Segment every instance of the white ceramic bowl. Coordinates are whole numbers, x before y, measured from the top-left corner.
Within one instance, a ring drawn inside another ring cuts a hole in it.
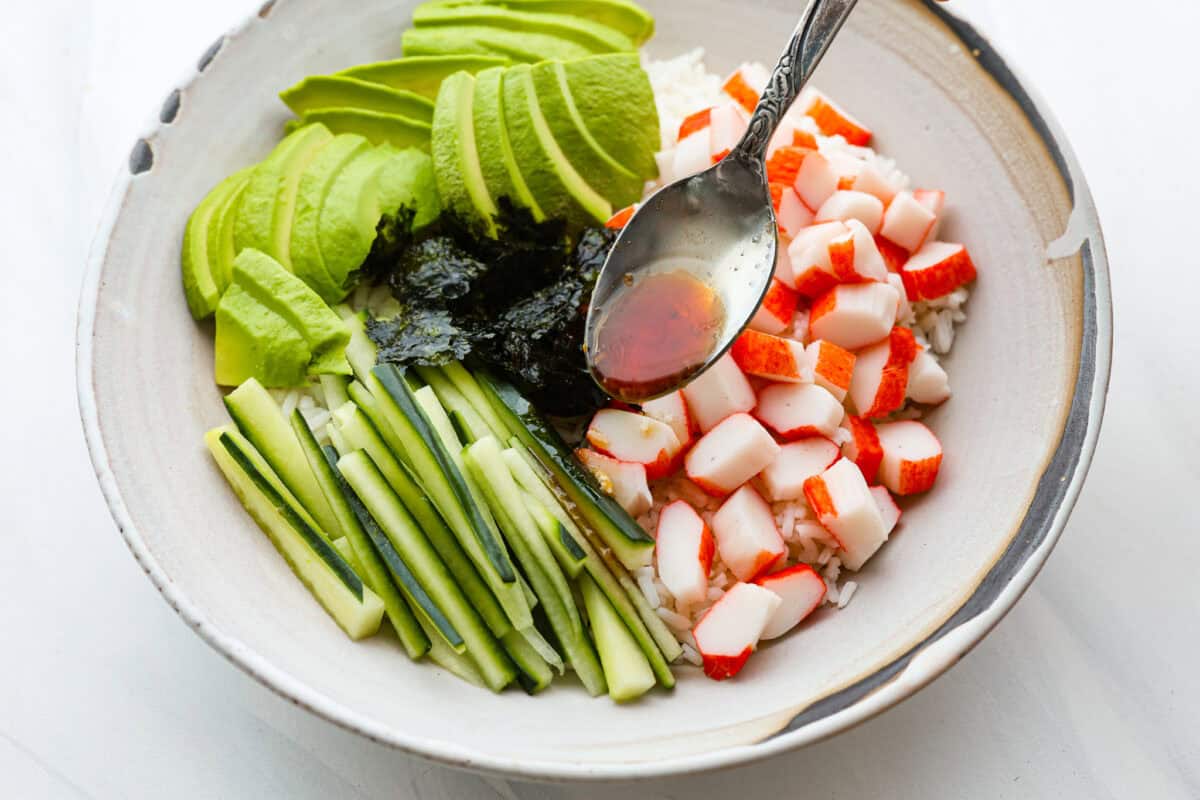
[[[538,778],[623,778],[691,771],[742,762],[804,744],[845,729],[899,702],[948,668],[987,632],[1027,587],[1053,547],[1084,478],[1098,431],[1109,367],[1111,328],[1107,267],[1095,212],[1079,169],[1055,124],[992,47],[964,23],[920,0],[863,0],[814,81],[871,123],[881,147],[921,184],[947,190],[951,219],[944,236],[967,242],[981,273],[949,365],[956,396],[931,417],[947,453],[937,492],[907,508],[903,530],[864,569],[855,601],[841,612],[825,611],[798,633],[763,649],[737,680],[716,684],[692,669],[679,669],[679,688],[621,708],[566,683],[532,699],[515,690],[497,696],[469,687],[429,665],[411,663],[389,636],[354,645],[323,614],[241,509],[202,447],[202,432],[227,419],[212,377],[211,328],[191,321],[179,286],[179,242],[189,210],[219,178],[267,153],[286,116],[274,94],[302,76],[396,55],[413,0],[279,0],[217,42],[165,102],[157,126],[135,145],[98,242],[81,303],[78,345],[79,401],[95,468],[117,524],[138,561],[169,602],[206,641],[265,685],[329,720],[371,738],[445,763]],[[659,24],[648,52],[660,58],[702,45],[714,70],[727,71],[743,60],[773,61],[799,11],[796,1],[646,0]]]

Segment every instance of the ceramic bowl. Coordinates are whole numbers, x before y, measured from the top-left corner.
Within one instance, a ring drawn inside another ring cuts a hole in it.
[[[846,610],[822,612],[795,634],[764,648],[736,680],[716,684],[694,669],[679,669],[679,686],[627,706],[591,699],[569,681],[535,698],[475,690],[430,665],[410,663],[389,634],[355,645],[317,607],[234,499],[201,443],[202,432],[227,420],[212,374],[212,330],[190,319],[181,293],[178,260],[183,225],[193,205],[221,177],[264,156],[279,135],[287,113],[274,94],[303,76],[396,55],[413,0],[278,0],[213,45],[164,103],[154,128],[135,144],[95,250],[80,308],[78,374],[82,416],[97,474],[121,534],[163,596],[201,637],[260,682],[310,711],[365,736],[447,764],[536,778],[600,780],[688,772],[748,761],[835,734],[892,706],[941,674],[985,635],[1032,581],[1058,538],[1082,483],[1098,432],[1109,368],[1111,325],[1107,264],[1094,208],[1076,161],[1050,115],[990,44],[964,22],[921,0],[862,0],[814,81],[871,123],[881,150],[894,157],[919,185],[946,189],[950,212],[943,238],[967,242],[981,274],[948,366],[956,395],[931,417],[947,453],[937,492],[907,506],[902,529],[859,575],[860,590]],[[798,13],[795,1],[645,0],[658,22],[648,53],[660,58],[703,45],[711,70],[724,73],[744,60],[773,61]]]

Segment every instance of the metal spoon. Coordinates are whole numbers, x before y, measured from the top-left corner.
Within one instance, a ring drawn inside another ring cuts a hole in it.
[[[589,370],[601,388],[618,399],[636,403],[666,394],[693,379],[724,354],[751,319],[768,288],[776,260],[777,228],[764,163],[768,142],[786,112],[822,58],[858,0],[811,0],[772,74],[740,143],[722,160],[708,170],[676,182],[655,193],[633,215],[612,248],[595,286],[586,322],[585,339]],[[620,295],[651,274],[682,270],[715,291],[724,310],[710,355],[699,363],[678,365],[679,369],[659,377],[663,380],[638,386],[618,386],[604,380],[602,361],[605,355],[598,336]]]

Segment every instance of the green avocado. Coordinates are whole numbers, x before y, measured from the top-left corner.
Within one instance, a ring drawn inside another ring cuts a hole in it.
[[[499,6],[527,12],[539,12],[570,15],[603,24],[626,35],[639,46],[652,36],[654,31],[654,18],[639,6],[627,0],[433,0],[436,4],[446,6],[483,5]]]
[[[506,70],[503,82],[505,118],[516,163],[531,192],[548,218],[565,218],[573,226],[586,226],[607,221],[612,213],[611,204],[583,179],[570,163],[552,134],[538,102],[533,83],[531,69],[528,65],[519,65]]]
[[[538,101],[551,132],[561,148],[581,176],[616,208],[626,207],[642,197],[645,181],[612,158],[597,142],[591,134],[574,103],[569,89],[563,64],[559,62],[543,62],[532,67],[531,73]],[[631,114],[636,117],[637,109],[631,109]]]
[[[213,223],[210,227],[208,245],[210,256],[213,260],[214,275],[220,275],[219,284],[226,288],[232,281],[232,265],[236,255],[234,230],[242,198],[255,167],[250,167],[241,171],[239,185],[213,217]]]
[[[281,141],[267,158],[256,167],[243,194],[234,228],[235,253],[247,248],[257,249],[273,257],[286,268],[290,267],[288,249],[296,192],[301,175],[318,150],[332,140],[332,133],[322,125],[305,125],[298,128]]]
[[[502,84],[505,69],[497,67],[485,70],[476,75],[473,112],[475,137],[480,166],[489,195],[497,201],[507,196],[514,206],[528,208],[536,221],[542,221],[545,217],[516,165],[504,119]]]
[[[569,90],[575,106],[597,143],[615,160],[646,181],[658,176],[654,155],[661,145],[657,111],[650,82],[636,54],[614,54],[581,59],[563,64]]]
[[[239,253],[234,263],[234,286],[253,298],[261,308],[283,319],[304,341],[311,355],[306,364],[306,374],[352,374],[344,352],[350,337],[339,316],[311,289],[300,279],[286,270],[275,260],[260,251],[248,249]],[[243,329],[254,332],[254,320],[246,316],[249,306],[239,302],[238,309]],[[221,329],[218,324],[217,339],[221,339]]]
[[[355,108],[328,108],[308,111],[301,115],[298,125],[320,124],[336,134],[359,134],[375,145],[390,144],[398,148],[415,147],[426,151],[429,147],[430,126],[429,122],[394,114]]]
[[[401,150],[385,147],[388,157],[378,173],[381,212],[391,214],[404,207],[414,210],[413,230],[420,233],[440,216],[442,207],[432,160],[429,154],[412,148]]]
[[[402,46],[405,56],[427,56],[457,54],[496,55],[508,58],[515,62],[533,63],[548,59],[567,60],[583,58],[594,54],[592,50],[575,42],[551,34],[515,31],[479,25],[481,26],[438,26],[407,29],[402,36]]]
[[[461,70],[474,74],[486,68],[509,65],[510,61],[507,57],[492,55],[469,54],[417,56],[360,65],[342,71],[336,74],[415,93],[432,101],[436,99],[443,79]]]
[[[347,294],[350,276],[361,267],[370,252],[381,216],[379,174],[389,157],[390,148],[369,148],[350,161],[336,177],[322,201],[318,230],[318,239],[323,263],[336,291],[334,298],[339,301]]]
[[[335,302],[345,294],[331,277],[322,257],[319,235],[319,224],[323,203],[334,182],[349,163],[372,147],[366,139],[354,134],[340,134],[319,153],[302,176],[299,185],[292,236],[293,271],[327,302]]]
[[[485,183],[476,146],[473,108],[475,77],[468,73],[460,72],[448,77],[443,83],[436,102],[432,130],[431,148],[438,189],[444,205],[469,223],[478,226],[489,235],[495,235],[494,218],[498,211]]]
[[[312,353],[305,339],[282,317],[264,306],[252,295],[235,282],[221,298],[215,314],[215,381],[220,386],[236,386],[253,376],[266,386],[279,388],[297,386],[305,380]]]
[[[479,26],[517,32],[523,35],[533,33],[550,35],[581,45],[593,53],[630,52],[635,51],[635,45],[629,37],[605,25],[570,15],[546,13],[534,13],[489,5],[446,6],[433,3],[423,3],[413,11],[413,23],[419,28],[443,26]]]
[[[220,214],[246,183],[249,170],[243,170],[224,179],[205,196],[192,213],[185,229],[182,247],[182,276],[186,300],[193,317],[199,320],[212,314],[229,282],[220,262]]]
[[[310,76],[292,87],[280,93],[280,98],[297,115],[316,110],[334,108],[351,108],[397,115],[426,123],[432,121],[433,101],[415,93],[345,76]]]

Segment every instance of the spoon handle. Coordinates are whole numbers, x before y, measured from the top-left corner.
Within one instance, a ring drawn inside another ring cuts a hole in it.
[[[769,140],[787,111],[821,60],[829,46],[856,4],[857,0],[810,0],[784,52],[771,75],[748,126],[747,132],[735,149],[739,154],[761,162],[765,157]]]

